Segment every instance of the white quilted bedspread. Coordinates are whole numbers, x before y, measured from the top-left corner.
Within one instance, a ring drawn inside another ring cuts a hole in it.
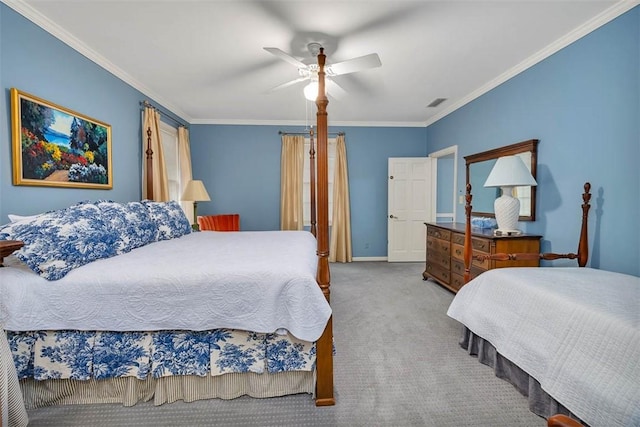
[[[285,329],[300,340],[315,341],[320,337],[331,314],[331,309],[315,280],[317,262],[315,237],[304,231],[262,231],[258,232],[200,232],[169,240],[156,242],[115,257],[99,260],[73,270],[61,280],[48,281],[38,276],[13,257],[5,258],[6,268],[0,268],[0,322],[6,330],[20,331],[68,329],[126,331],[157,330],[201,330],[227,328],[269,333]]]
[[[482,274],[462,288],[449,307],[448,315],[464,324],[472,331],[492,343],[498,351],[540,382],[544,390],[591,426],[640,426],[640,278],[633,276],[587,268],[544,267],[540,268],[507,268],[491,270]]]

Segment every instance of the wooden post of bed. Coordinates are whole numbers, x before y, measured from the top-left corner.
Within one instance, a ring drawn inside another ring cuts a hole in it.
[[[589,251],[588,246],[588,232],[587,228],[588,218],[588,214],[590,207],[590,201],[591,197],[590,190],[591,186],[589,182],[585,182],[584,187],[582,210],[583,212],[582,221],[580,237],[578,248],[578,263],[580,267],[584,267],[587,263]]]
[[[316,100],[317,110],[317,131],[318,157],[317,161],[318,185],[317,193],[318,199],[318,211],[317,252],[318,258],[317,281],[326,298],[330,303],[330,274],[328,256],[329,258],[328,197],[328,128],[326,107],[328,102],[325,92],[325,60],[324,49],[320,48],[318,56],[318,96]],[[332,317],[330,317],[322,335],[316,343],[316,350],[317,354],[316,369],[317,378],[316,385],[316,406],[327,406],[335,404],[333,378],[333,346]]]
[[[153,153],[151,139],[152,132],[151,127],[148,127],[147,132],[147,139],[146,160],[146,195],[143,196],[147,199],[153,200]]]
[[[310,211],[310,231],[314,237],[317,237],[316,220],[316,187],[315,156],[314,135],[314,131],[312,126],[310,132],[310,148],[309,152],[310,164],[310,204],[311,202]]]
[[[463,280],[466,284],[470,279],[470,270],[472,258],[471,226],[471,222],[470,220],[472,207],[471,203],[472,199],[471,191],[472,185],[467,183],[466,187],[465,202],[466,200],[465,207],[466,222],[465,225],[465,236],[463,252],[464,269]]]

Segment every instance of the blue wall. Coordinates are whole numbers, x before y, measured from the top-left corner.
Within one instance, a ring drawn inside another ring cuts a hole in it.
[[[8,213],[31,214],[64,207],[84,199],[110,199],[116,201],[139,200],[141,196],[141,151],[140,110],[139,101],[146,99],[142,94],[6,6],[0,3],[0,86],[3,96],[0,105],[0,223],[6,223]],[[107,190],[17,186],[12,186],[10,89],[12,87],[112,125],[113,190]]]
[[[190,132],[193,174],[194,178],[203,180],[213,201],[198,203],[198,213],[203,214],[234,212],[240,213],[242,230],[271,230],[279,228],[280,208],[280,168],[281,138],[277,131],[301,131],[302,128],[267,126],[192,125]],[[387,252],[387,166],[389,157],[409,157],[426,156],[425,128],[383,128],[339,127],[328,131],[344,131],[349,169],[353,253],[354,257],[385,257]]]
[[[505,145],[534,138],[539,139],[537,207],[536,221],[520,223],[527,232],[543,234],[543,251],[571,252],[576,250],[581,216],[580,204],[583,182],[591,182],[593,196],[589,224],[591,254],[590,266],[640,275],[640,6],[630,11],[428,127],[427,138],[429,153],[457,143],[459,148],[458,192],[464,194],[464,156]],[[458,220],[463,221],[463,209],[458,209]]]

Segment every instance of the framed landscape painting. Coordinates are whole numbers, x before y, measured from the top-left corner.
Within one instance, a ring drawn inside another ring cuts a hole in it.
[[[13,185],[22,185],[106,189],[111,189],[113,185],[111,153],[111,126],[68,109],[20,91],[11,87],[11,109],[13,156]]]

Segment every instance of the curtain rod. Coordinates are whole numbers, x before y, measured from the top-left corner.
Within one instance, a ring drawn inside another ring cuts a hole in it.
[[[142,100],[144,101],[140,101],[140,107],[148,107],[160,112],[162,116],[167,118],[171,120],[179,126],[182,127],[188,127],[186,122],[182,119],[168,110],[154,105],[147,100]]]
[[[277,132],[281,135],[309,135],[310,133],[309,131],[305,132],[293,132],[279,131]],[[346,132],[340,131],[338,132],[328,132],[328,135],[335,135],[344,136]],[[317,131],[313,133],[315,134],[313,135],[317,135]]]

